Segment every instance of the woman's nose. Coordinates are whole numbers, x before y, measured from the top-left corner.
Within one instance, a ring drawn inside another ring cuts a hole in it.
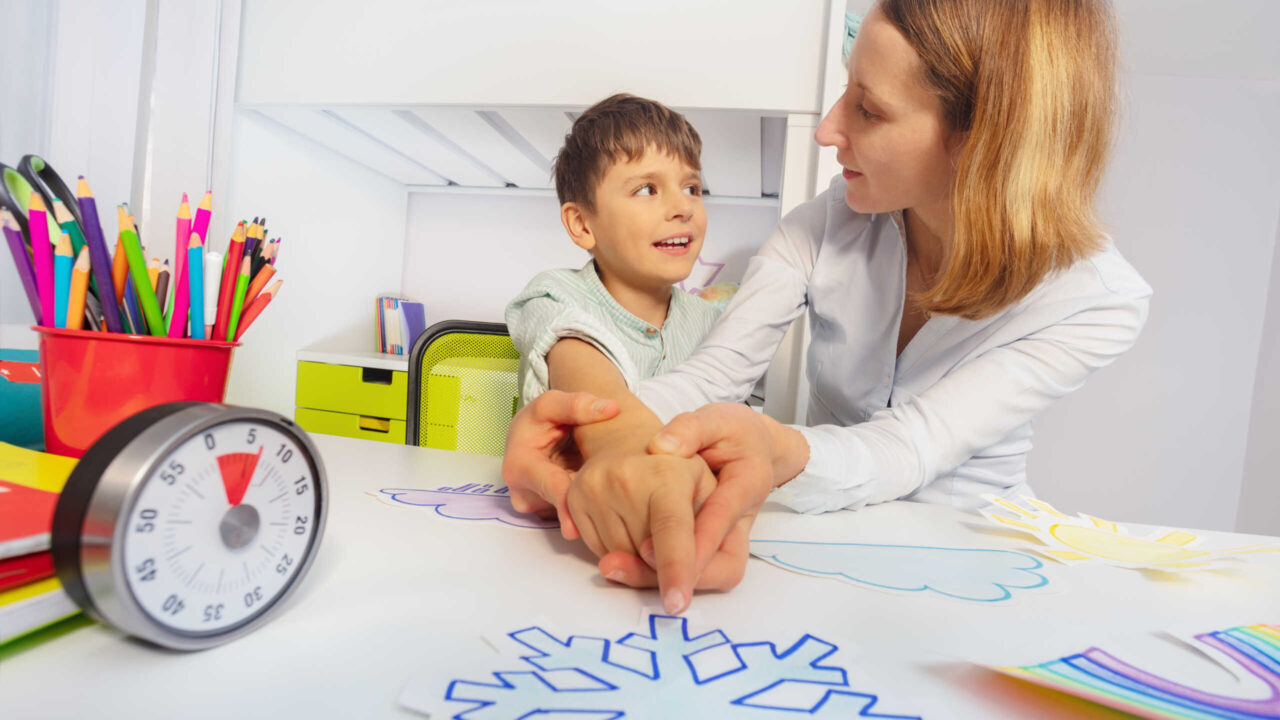
[[[841,110],[844,103],[844,96],[842,95],[822,119],[815,131],[814,138],[818,145],[826,147],[842,147],[848,143]]]

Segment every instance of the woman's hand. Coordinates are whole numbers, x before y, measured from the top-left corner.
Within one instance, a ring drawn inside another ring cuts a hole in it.
[[[611,400],[601,400],[586,392],[569,393],[550,389],[526,405],[513,419],[509,427],[501,470],[502,478],[510,489],[512,505],[516,511],[547,515],[554,511],[559,517],[562,535],[567,539],[577,539],[578,531],[567,509],[566,498],[571,479],[570,473],[581,467],[582,461],[572,440],[572,432],[575,427],[611,419],[619,413],[618,403]]]
[[[798,475],[808,462],[809,449],[803,435],[744,405],[719,403],[705,406],[694,412],[677,416],[649,443],[649,453],[691,457],[699,454],[718,478],[717,486],[701,505],[695,520],[693,556],[694,568],[705,572],[718,553],[730,552],[746,540],[733,534],[748,532],[757,512],[771,490]],[[690,550],[674,542],[652,548],[659,568],[672,559],[681,564]],[[648,551],[641,546],[642,557]],[[683,570],[673,570],[678,576]],[[650,522],[661,520],[655,516]]]

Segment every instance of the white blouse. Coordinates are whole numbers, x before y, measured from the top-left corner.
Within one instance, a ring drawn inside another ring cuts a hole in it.
[[[822,512],[903,498],[971,508],[981,505],[985,492],[1005,497],[1031,493],[1025,480],[1033,417],[1053,401],[1080,387],[1091,372],[1109,363],[1132,347],[1147,317],[1151,288],[1110,242],[1098,253],[1046,278],[1020,302],[979,321],[935,314],[897,356],[897,341],[905,293],[906,256],[901,213],[861,215],[844,203],[844,179],[837,175],[828,190],[789,213],[750,262],[742,286],[696,352],[670,372],[641,382],[637,395],[665,421],[710,402],[742,402],[765,371],[790,323],[807,307],[812,335],[805,366],[811,389],[807,427],[798,427],[808,442],[811,454],[805,470],[770,497],[800,512]]]

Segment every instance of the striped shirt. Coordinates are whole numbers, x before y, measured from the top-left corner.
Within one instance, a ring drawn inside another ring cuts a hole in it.
[[[687,358],[710,329],[719,312],[712,304],[677,288],[673,289],[666,319],[661,327],[656,327],[632,314],[620,305],[602,284],[592,259],[581,270],[560,269],[539,273],[506,308],[505,319],[512,339],[521,356],[519,374],[521,404],[549,389],[546,355],[560,338],[575,338],[591,343],[617,366],[629,388],[634,388],[639,381],[664,373]]]

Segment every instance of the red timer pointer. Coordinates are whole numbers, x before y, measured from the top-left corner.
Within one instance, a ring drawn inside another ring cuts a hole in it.
[[[228,502],[232,507],[237,506],[241,503],[257,465],[263,451],[261,445],[257,453],[234,453],[218,456],[217,460]]]

